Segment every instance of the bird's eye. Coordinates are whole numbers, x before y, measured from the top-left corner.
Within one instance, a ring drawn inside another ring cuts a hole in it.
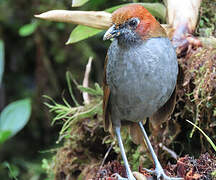
[[[135,19],[131,19],[133,20],[129,21],[129,26],[134,27],[136,27],[138,23],[139,22]]]

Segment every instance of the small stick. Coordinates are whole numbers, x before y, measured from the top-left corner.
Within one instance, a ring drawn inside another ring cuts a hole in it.
[[[89,57],[89,58],[88,62],[86,66],[85,73],[83,81],[83,87],[88,87],[89,83],[89,75],[91,70],[91,66],[93,58],[94,57]],[[83,92],[84,105],[85,104],[90,104],[90,100],[89,95],[87,92]]]
[[[115,143],[114,141],[110,146],[106,153],[102,162],[100,166],[99,171],[103,166],[104,164],[106,159],[108,156],[110,152],[113,147],[113,146]]]
[[[177,160],[178,159],[178,155],[173,151],[165,146],[161,143],[159,143],[159,148],[160,146],[163,150],[168,152],[171,156],[172,157]]]

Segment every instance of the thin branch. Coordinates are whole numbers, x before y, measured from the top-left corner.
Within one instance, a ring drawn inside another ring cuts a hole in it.
[[[109,154],[115,143],[114,141],[110,146],[105,155],[99,169],[100,170],[103,166]]]
[[[165,146],[161,143],[159,143],[159,147],[161,147],[164,151],[168,152],[171,156],[172,157],[177,160],[178,159],[178,155],[173,151]]]
[[[88,87],[89,83],[89,75],[91,70],[91,66],[93,58],[94,57],[90,57],[86,66],[85,73],[83,81],[83,87]],[[90,100],[89,95],[87,92],[83,92],[84,105],[85,104],[90,104]]]

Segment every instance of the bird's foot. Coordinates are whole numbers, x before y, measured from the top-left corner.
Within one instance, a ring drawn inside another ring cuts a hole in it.
[[[178,56],[184,55],[188,54],[191,50],[192,48],[196,48],[202,46],[201,41],[192,35],[192,31],[193,32],[189,27],[188,22],[186,22],[178,25],[173,34],[172,41],[173,46],[176,48],[176,52]]]
[[[170,177],[166,175],[163,169],[161,168],[156,168],[155,170],[151,170],[144,168],[143,167],[144,170],[153,175],[157,177],[157,180],[185,180],[182,178]]]
[[[136,178],[131,174],[130,176],[129,174],[127,178],[124,178],[122,177],[117,173],[116,173],[111,176],[117,177],[118,180],[136,180]]]
[[[196,48],[202,46],[202,45],[199,39],[198,39],[190,34],[185,35],[183,38],[173,40],[173,44],[176,48],[176,52],[178,56],[179,55],[186,53],[187,54],[192,50],[190,49]]]

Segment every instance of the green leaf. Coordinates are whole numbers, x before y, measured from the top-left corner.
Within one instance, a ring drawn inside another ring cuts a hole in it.
[[[17,166],[13,165],[11,165],[7,162],[3,162],[3,164],[2,162],[3,166],[7,167],[9,171],[9,177],[12,179],[18,180],[17,176],[20,174],[19,168]]]
[[[154,16],[160,19],[164,22],[166,22],[166,8],[163,4],[159,3],[139,3],[142,5]]]
[[[0,131],[9,131],[11,132],[10,137],[14,136],[17,132],[18,132],[25,126],[28,121],[30,117],[31,111],[31,100],[29,99],[22,99],[24,100],[20,100],[13,102],[10,104],[5,108],[3,110],[0,115]]]
[[[23,37],[28,36],[35,32],[36,29],[38,25],[37,21],[35,21],[29,24],[27,24],[23,26],[19,29],[19,35]]]
[[[93,36],[104,30],[101,30],[85,26],[81,25],[78,25],[71,33],[69,38],[67,42],[66,41],[67,46],[69,44],[75,43]],[[166,9],[164,5],[160,3],[137,3],[143,5],[152,15],[160,19],[164,22],[165,22],[166,16]],[[108,9],[107,9],[103,11],[110,12],[110,13],[123,6],[128,5],[128,4],[121,4],[123,5],[118,5]],[[130,4],[132,3],[128,3]]]
[[[86,39],[93,36],[102,31],[104,30],[102,30],[93,28],[81,25],[78,25],[71,33],[69,38],[67,42],[66,43],[67,45],[70,44]]]
[[[71,97],[73,101],[77,107],[80,106],[73,93],[73,92],[71,84],[71,80],[73,80],[72,74],[68,71],[66,73],[66,78],[69,91]]]
[[[193,123],[191,121],[187,120],[186,121],[188,122],[200,131],[204,136],[210,144],[215,151],[216,153],[216,146],[213,142],[207,135],[203,130]]]
[[[83,5],[89,1],[90,0],[72,0],[72,7],[79,7]]]
[[[82,92],[86,92],[90,94],[91,95],[102,96],[103,94],[103,92],[99,90],[100,91],[87,87],[85,87],[80,85],[76,87],[82,91]]]
[[[101,87],[100,87],[98,83],[95,83],[95,89],[98,93],[99,94],[102,96],[103,96],[103,91]]]
[[[214,170],[211,174],[212,177],[215,178],[216,178],[216,170]]]
[[[1,87],[2,77],[3,79],[4,67],[4,43],[1,39],[0,41],[0,85]]]
[[[3,144],[11,135],[11,131],[5,130],[7,131],[0,131],[0,144]]]
[[[166,18],[166,8],[163,4],[159,3],[136,3],[141,5],[143,6],[154,16],[160,19],[165,22]],[[105,10],[106,12],[110,12],[111,13],[117,9],[124,6],[131,4],[132,3],[128,3],[126,4],[118,5]]]

